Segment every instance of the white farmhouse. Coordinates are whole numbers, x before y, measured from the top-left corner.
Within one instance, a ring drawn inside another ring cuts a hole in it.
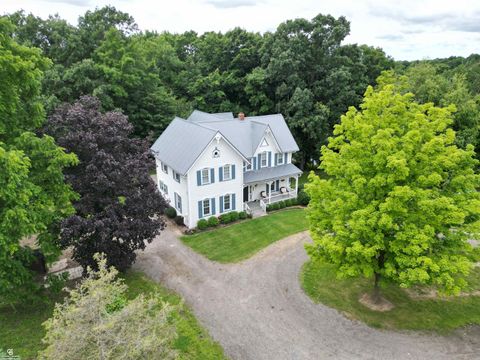
[[[176,117],[151,147],[156,159],[158,189],[164,197],[184,218],[185,225],[190,228],[196,227],[198,220],[215,216],[232,211],[245,211],[256,214],[265,211],[267,204],[297,196],[298,181],[301,171],[291,163],[292,154],[299,149],[281,114],[246,117],[241,112],[236,119],[232,113],[222,113],[210,114],[195,110],[186,120]]]

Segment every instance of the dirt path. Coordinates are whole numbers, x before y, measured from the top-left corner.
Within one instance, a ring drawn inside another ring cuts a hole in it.
[[[476,327],[457,332],[447,337],[420,333],[384,331],[370,328],[361,323],[349,320],[334,310],[320,304],[314,304],[302,291],[298,280],[300,268],[307,258],[302,244],[310,239],[306,233],[297,234],[275,243],[253,257],[241,263],[224,265],[212,262],[197,254],[181,243],[173,229],[168,229],[139,255],[135,267],[181,294],[192,308],[197,317],[210,333],[224,348],[227,355],[233,359],[265,360],[304,359],[480,359],[480,328]]]

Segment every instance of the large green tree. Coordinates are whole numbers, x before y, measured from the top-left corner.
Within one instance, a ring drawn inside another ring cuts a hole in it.
[[[474,93],[470,90],[466,75],[460,71],[441,71],[442,67],[426,62],[422,62],[409,67],[405,72],[406,78],[396,80],[403,81],[402,86],[405,91],[410,91],[415,93],[416,99],[420,102],[432,102],[438,106],[447,106],[453,103],[456,107],[452,127],[457,132],[456,143],[463,148],[468,144],[474,145],[478,154],[478,146],[480,143],[480,95]]]
[[[76,196],[69,186],[64,184],[63,169],[76,163],[75,155],[66,153],[56,145],[53,138],[49,136],[37,136],[35,132],[41,125],[44,119],[44,113],[39,98],[42,70],[49,66],[49,61],[41,56],[40,50],[19,45],[10,37],[14,29],[10,22],[0,18],[0,297],[5,301],[12,301],[23,296],[21,290],[32,284],[32,273],[27,269],[33,255],[28,249],[20,246],[20,239],[36,234],[38,244],[47,258],[57,255],[56,237],[58,230],[54,227],[61,219],[73,213],[71,201]]]
[[[477,163],[471,144],[462,150],[455,145],[455,132],[451,129],[454,107],[439,108],[430,103],[422,104],[415,102],[413,93],[403,93],[387,79],[381,79],[378,89],[368,88],[359,109],[351,107],[334,131],[334,135],[322,149],[321,166],[329,178],[311,175],[306,188],[311,198],[308,210],[313,244],[308,246],[308,253],[314,259],[322,259],[337,266],[338,274],[345,277],[365,276],[374,278],[374,299],[379,300],[379,283],[382,277],[406,287],[419,284],[435,286],[446,292],[458,292],[465,283],[463,276],[468,273],[471,265],[468,255],[472,248],[466,240],[478,231],[480,215],[480,198],[477,189],[480,184],[480,176],[473,171]]]

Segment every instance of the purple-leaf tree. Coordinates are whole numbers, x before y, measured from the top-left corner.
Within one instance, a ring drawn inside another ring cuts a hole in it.
[[[135,260],[136,250],[145,248],[146,242],[151,242],[164,227],[164,220],[158,215],[163,214],[166,205],[149,175],[149,170],[152,160],[149,156],[149,149],[146,140],[130,138],[133,128],[126,116],[118,112],[101,113],[99,99],[86,95],[72,105],[64,105],[58,108],[48,120],[45,131],[56,139],[59,145],[78,156],[81,164],[66,171],[66,179],[81,197],[74,205],[77,213],[62,221],[60,242],[63,247],[73,246],[73,256],[85,269],[87,265],[97,268],[93,256],[97,252],[106,254],[108,263],[121,271],[126,270]]]

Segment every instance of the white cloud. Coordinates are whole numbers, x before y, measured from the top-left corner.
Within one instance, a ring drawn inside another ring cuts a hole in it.
[[[226,31],[238,26],[251,31],[272,31],[284,20],[302,17],[310,19],[319,13],[330,14],[337,17],[343,15],[351,22],[351,32],[345,42],[364,44],[381,47],[390,55],[397,59],[415,59],[445,57],[456,55],[467,56],[472,53],[480,53],[478,38],[480,31],[480,3],[467,0],[427,0],[423,1],[409,0],[400,1],[396,0],[322,0],[172,0],[167,1],[141,0],[1,0],[0,13],[11,12],[22,9],[42,17],[57,13],[71,23],[76,23],[77,18],[87,10],[110,4],[132,15],[143,30],[179,32],[194,30],[200,33],[207,31]]]

